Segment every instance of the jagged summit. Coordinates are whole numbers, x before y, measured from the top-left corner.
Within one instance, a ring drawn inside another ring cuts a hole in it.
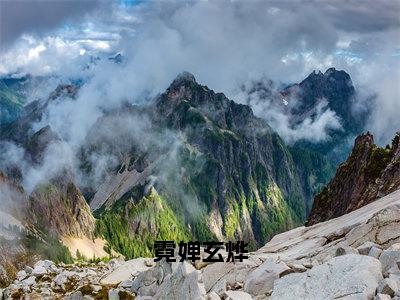
[[[306,77],[299,85],[301,86],[309,84],[311,82],[315,82],[324,83],[328,85],[330,83],[326,81],[328,81],[333,79],[345,82],[352,86],[352,83],[351,78],[349,74],[343,70],[338,70],[334,67],[330,67],[332,68],[328,68],[323,74],[320,70],[318,72],[315,70]]]
[[[180,86],[186,83],[197,83],[195,78],[194,75],[186,71],[181,72],[183,73],[178,74],[171,84],[170,87],[170,89],[175,87]]]
[[[346,162],[341,165],[332,181],[328,184],[320,194],[315,197],[314,204],[307,224],[310,225],[337,217],[350,212],[376,200],[376,199],[396,190],[400,187],[400,148],[399,141],[400,137],[399,133],[394,137],[391,147],[381,148],[374,144],[373,136],[368,132],[357,137],[352,152]]]

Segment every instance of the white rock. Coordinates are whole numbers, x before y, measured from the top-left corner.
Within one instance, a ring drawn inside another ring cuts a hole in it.
[[[25,285],[30,286],[36,283],[36,278],[35,276],[31,276],[26,279],[22,281],[22,284]]]
[[[63,288],[64,288],[65,283],[68,281],[68,276],[64,273],[60,273],[62,274],[58,274],[53,280],[54,283],[59,286]]]
[[[374,300],[391,300],[391,297],[390,296],[386,294],[381,294],[379,293],[375,296]]]
[[[46,269],[50,268],[50,266],[54,265],[54,262],[53,262],[49,260],[41,260],[37,262],[34,266],[34,268],[38,267],[42,267]]]
[[[98,285],[91,285],[92,289],[95,293],[98,293],[102,288],[102,286]]]
[[[377,259],[367,256],[352,254],[336,257],[321,265],[316,266],[307,272],[290,274],[283,277],[275,281],[271,300],[314,299],[335,299],[346,297],[359,297],[356,299],[370,299],[374,297],[376,288],[382,279],[381,268],[381,264]]]
[[[41,276],[47,274],[47,269],[42,266],[35,266],[32,272],[32,275],[35,276]]]
[[[66,298],[63,299],[68,300],[82,300],[83,298],[83,296],[81,292],[79,291],[75,292],[74,292],[64,297]]]
[[[392,298],[398,289],[399,288],[397,283],[394,279],[389,277],[382,280],[379,284],[377,290],[378,293],[390,295]]]
[[[335,255],[338,256],[350,254],[359,254],[357,250],[349,246],[339,246],[336,250]]]
[[[397,265],[397,261],[400,260],[400,250],[399,248],[400,244],[395,244],[390,247],[382,252],[379,258],[380,261],[382,265],[382,272],[387,275],[388,270],[392,268],[393,267],[398,269]]]
[[[17,279],[20,280],[24,280],[22,279],[26,278],[27,274],[26,271],[22,270],[18,272],[17,275]]]
[[[119,290],[115,289],[110,289],[108,292],[108,299],[111,300],[118,300],[120,299],[119,294]]]
[[[380,248],[380,246],[375,243],[374,243],[370,241],[367,241],[358,247],[357,248],[359,254],[364,255],[369,255],[370,250],[374,247],[376,248]]]
[[[211,292],[206,295],[206,299],[209,300],[219,300],[221,299],[218,294],[212,291],[213,292]]]
[[[251,294],[256,295],[264,294],[273,288],[274,284],[274,281],[280,277],[280,275],[291,270],[284,262],[277,262],[273,259],[267,259],[264,263],[250,273],[248,275],[244,283],[244,291]]]
[[[157,292],[154,296],[154,300],[161,299],[205,299],[206,292],[204,286],[201,281],[201,273],[195,269],[192,265],[186,262],[182,262],[178,267],[176,271],[170,275],[170,280],[165,280],[160,286]]]
[[[118,266],[123,262],[119,260],[114,258],[115,259],[111,259],[108,263],[112,268],[114,268]]]
[[[251,295],[245,292],[239,291],[227,291],[225,292],[224,293],[225,299],[230,300],[252,300],[252,299]]]
[[[141,272],[148,270],[151,267],[146,266],[145,261],[148,259],[142,258],[133,259],[122,263],[114,263],[116,266],[114,270],[103,278],[102,278],[100,283],[106,285],[116,285],[120,283],[125,280],[132,279],[132,277],[137,276]]]
[[[308,267],[307,269],[303,264],[297,263],[287,263],[288,267],[292,270],[297,273],[299,273],[307,271]]]
[[[25,269],[25,271],[29,276],[32,272],[33,270],[34,269],[28,266],[25,266],[24,271]]]
[[[127,280],[122,281],[119,285],[119,287],[126,288],[131,288],[133,283],[133,281],[129,279]]]
[[[377,247],[373,246],[372,248],[371,246],[370,252],[369,250],[368,256],[375,257],[373,258],[379,259],[380,256],[382,252],[382,249],[381,249]]]
[[[211,264],[206,267],[202,270],[202,276],[205,288],[207,292],[213,290],[213,286],[217,284],[220,280],[225,280],[228,285],[233,286],[237,282],[244,282],[248,276],[249,273],[251,272],[261,264],[261,260],[249,257],[249,259],[242,262],[233,263],[219,262]]]
[[[132,286],[131,291],[140,296],[154,296],[158,289],[159,285],[161,285],[164,281],[168,279],[172,272],[172,267],[170,263],[165,262],[165,260],[157,262],[156,266],[138,274],[133,281],[133,285]]]

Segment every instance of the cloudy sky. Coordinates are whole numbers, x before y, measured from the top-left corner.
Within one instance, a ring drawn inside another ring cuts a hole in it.
[[[121,52],[128,62],[120,69],[107,65],[102,65],[93,71],[99,86],[105,87],[104,93],[115,100],[137,98],[146,93],[155,94],[164,90],[174,77],[183,70],[191,71],[199,81],[234,98],[240,85],[248,80],[264,77],[283,83],[298,82],[314,69],[324,71],[331,66],[345,70],[350,74],[357,89],[365,95],[377,93],[377,105],[368,127],[385,143],[400,126],[400,0],[379,0],[349,1],[345,0],[303,1],[290,0],[276,1],[139,1],[53,0],[20,0],[16,1],[0,0],[0,75],[30,73],[36,75],[54,74],[68,77],[81,76],[82,66],[88,63],[93,56],[108,56]]]

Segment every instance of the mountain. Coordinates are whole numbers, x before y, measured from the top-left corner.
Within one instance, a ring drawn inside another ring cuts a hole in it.
[[[248,104],[257,111],[257,115],[265,119],[290,143],[293,148],[311,150],[328,158],[334,167],[346,159],[351,150],[351,142],[358,134],[362,133],[371,110],[368,99],[360,99],[353,85],[350,75],[344,71],[329,67],[324,73],[314,71],[299,83],[281,86],[265,78],[242,86],[241,89]]]
[[[7,85],[7,81],[4,79],[0,79],[0,123],[8,123],[16,119],[21,111],[25,101],[25,97]]]
[[[152,132],[158,133],[153,140],[165,139],[165,130],[177,133],[176,140],[164,145],[161,141],[128,149],[115,173],[109,174],[108,179],[98,188],[90,202],[91,208],[99,218],[100,230],[109,241],[114,241],[109,233],[113,228],[128,224],[121,239],[140,244],[143,237],[134,234],[139,232],[137,224],[149,223],[149,219],[143,219],[142,210],[152,212],[160,221],[143,226],[151,229],[149,234],[162,233],[164,225],[174,223],[175,233],[164,231],[182,237],[191,236],[199,240],[220,239],[243,239],[250,242],[254,248],[272,237],[274,233],[300,224],[305,217],[305,200],[294,162],[289,150],[282,140],[264,121],[255,117],[248,106],[238,104],[223,95],[197,83],[192,74],[184,73],[177,77],[166,91],[157,98],[151,105],[140,111],[135,108],[109,115],[96,124],[95,128],[103,128],[101,123],[111,119],[123,119],[146,115],[151,120]],[[83,151],[85,158],[94,154],[90,149],[99,149],[98,142],[91,145],[89,136],[89,151]],[[162,209],[156,209],[147,206],[154,201]],[[155,189],[148,189],[149,183]]]
[[[71,236],[82,238],[102,237],[107,240],[111,248],[129,257],[151,254],[154,239],[187,240],[242,239],[248,241],[253,249],[264,243],[276,233],[289,229],[304,222],[313,195],[328,179],[325,175],[328,163],[324,158],[305,150],[296,151],[286,146],[282,139],[261,119],[255,117],[250,107],[236,103],[225,96],[197,83],[193,75],[184,72],[174,80],[166,91],[148,104],[140,107],[127,104],[105,112],[90,129],[84,143],[76,152],[76,164],[79,170],[63,170],[36,187],[32,193],[25,196],[28,200],[29,222],[36,228],[52,236]],[[48,106],[65,101],[74,101],[79,93],[79,87],[74,85],[60,85],[47,98],[34,101],[25,106],[18,119],[2,127],[0,138],[12,142],[25,150],[25,160],[33,166],[41,166],[48,146],[63,142],[48,125],[38,130],[33,125],[42,121]],[[16,180],[22,180],[23,172],[16,166],[3,171]],[[99,158],[108,160],[105,174],[95,176]],[[301,164],[307,164],[308,168],[300,168]]]
[[[393,138],[392,145],[381,148],[374,144],[373,136],[368,132],[357,137],[352,151],[347,160],[339,166],[335,176],[327,186],[315,198],[312,210],[306,225],[311,225],[337,217],[352,211],[372,202],[381,197],[392,192],[400,187],[400,132]]]
[[[10,123],[17,119],[20,115],[24,107],[29,99],[34,99],[40,96],[47,83],[49,78],[38,76],[27,75],[18,77],[10,76],[0,77],[0,125]]]
[[[349,74],[342,70],[337,70],[334,68],[330,68],[324,72],[313,72],[308,77],[298,84],[293,85],[285,89],[282,93],[283,96],[288,98],[295,97],[297,102],[291,110],[291,115],[296,116],[292,119],[295,125],[304,121],[304,119],[310,117],[312,121],[317,116],[330,109],[338,118],[341,128],[336,128],[328,129],[328,140],[319,142],[312,142],[305,140],[300,140],[296,142],[294,146],[305,149],[312,149],[324,155],[326,155],[335,163],[339,163],[345,160],[351,149],[348,142],[363,131],[367,119],[369,114],[369,108],[366,107],[358,112],[354,108],[359,100],[356,96],[356,92]],[[322,111],[317,111],[322,108]]]

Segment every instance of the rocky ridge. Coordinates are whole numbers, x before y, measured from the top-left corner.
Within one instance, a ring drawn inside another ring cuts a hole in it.
[[[4,298],[28,296],[32,299],[38,298],[47,299],[61,298],[68,299],[99,299],[103,297],[110,299],[180,299],[358,299],[400,299],[400,211],[400,189],[382,198],[344,216],[308,227],[300,227],[276,236],[260,250],[249,254],[249,259],[233,263],[167,263],[164,259],[154,264],[153,260],[140,258],[124,262],[112,260],[108,263],[102,263],[83,265],[57,265],[48,261],[40,261],[31,268],[26,268],[18,273],[16,281],[2,292]]]
[[[374,142],[373,136],[368,132],[357,137],[352,152],[346,161],[340,165],[334,177],[328,185],[315,197],[312,210],[308,220],[307,225],[311,225],[337,217],[352,211],[365,205],[399,188],[400,186],[400,136],[399,132],[393,139],[392,144],[380,149]]]

